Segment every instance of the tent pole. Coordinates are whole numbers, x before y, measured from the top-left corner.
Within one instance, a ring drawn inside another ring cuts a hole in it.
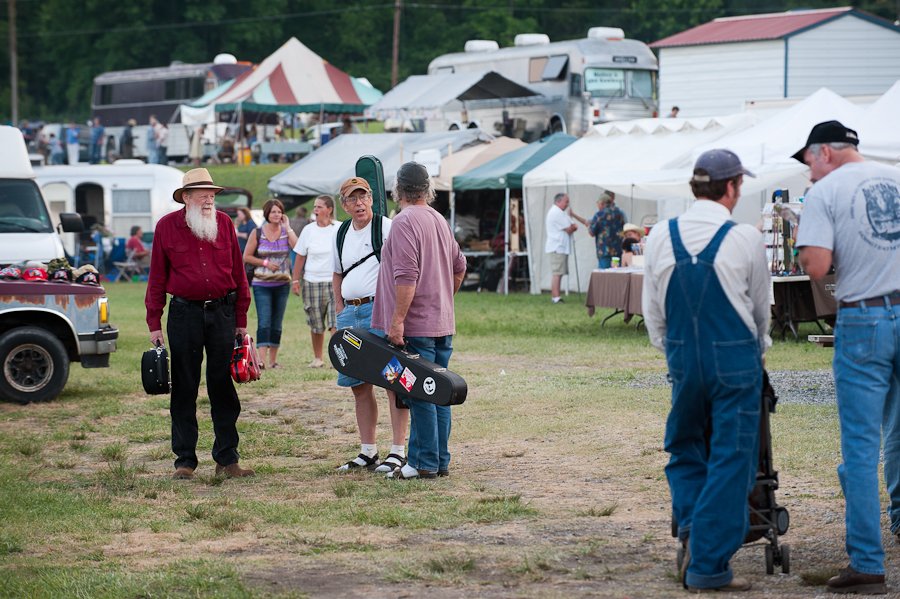
[[[529,219],[529,212],[527,200],[527,189],[524,184],[524,178],[522,183],[522,205],[526,230],[527,251],[528,259],[529,283],[530,293],[539,295],[541,293],[540,282],[535,280],[534,252],[532,245],[532,230],[531,223]],[[534,290],[536,285],[537,291]]]
[[[508,185],[505,190],[505,225],[504,248],[504,295],[508,295],[509,291],[509,284],[510,248],[510,190]]]

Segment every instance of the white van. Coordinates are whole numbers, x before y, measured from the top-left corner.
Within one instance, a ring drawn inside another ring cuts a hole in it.
[[[78,215],[65,215],[66,210],[60,210],[51,216],[35,180],[35,175],[22,134],[16,127],[0,126],[0,265],[19,264],[32,260],[46,262],[64,256],[62,243],[53,223],[63,221],[62,229],[66,231],[80,231]]]
[[[93,225],[101,224],[115,237],[130,237],[131,226],[140,226],[144,232],[151,232],[162,216],[183,207],[172,198],[173,191],[181,186],[183,173],[177,169],[162,165],[146,164],[139,160],[120,160],[112,165],[47,166],[35,169],[36,181],[49,205],[51,214],[74,212],[81,214],[86,229],[90,230]],[[74,256],[75,250],[75,236],[66,234],[64,241],[67,251]]]

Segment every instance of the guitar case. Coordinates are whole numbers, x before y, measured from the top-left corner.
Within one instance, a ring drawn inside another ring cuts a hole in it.
[[[357,161],[355,167],[356,176],[366,179],[370,186],[372,191],[373,203],[373,212],[375,216],[388,216],[387,209],[385,182],[382,163],[378,158],[373,155],[363,155]]]
[[[395,392],[400,395],[442,406],[460,405],[465,401],[467,394],[467,384],[461,376],[402,348],[391,345],[387,340],[360,328],[339,329],[330,339],[328,349],[329,357],[334,368],[340,373]]]

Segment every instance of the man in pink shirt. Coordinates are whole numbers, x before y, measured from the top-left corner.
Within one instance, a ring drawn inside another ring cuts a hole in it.
[[[400,167],[396,177],[392,194],[401,211],[393,221],[390,233],[383,248],[373,311],[372,327],[385,331],[388,340],[397,345],[404,345],[426,359],[447,368],[452,351],[452,336],[455,332],[454,295],[465,277],[466,261],[444,218],[428,204],[435,196],[429,173],[423,165],[410,161]],[[448,443],[451,426],[451,410],[449,406],[441,406],[406,397],[402,399],[410,409],[411,421],[407,464],[387,474],[393,479],[432,478],[449,475],[450,458]]]
[[[165,344],[161,321],[168,294],[172,296],[168,306],[167,332],[171,356],[172,382],[170,409],[172,424],[172,451],[176,454],[174,479],[192,479],[198,464],[196,449],[198,434],[196,406],[204,349],[207,357],[206,380],[215,437],[212,454],[216,464],[216,474],[231,477],[253,476],[254,471],[239,467],[237,419],[242,408],[228,370],[236,336],[245,334],[250,297],[243,261],[233,224],[226,214],[215,209],[215,196],[224,188],[214,185],[206,168],[198,168],[185,173],[182,186],[173,193],[175,201],[185,204],[185,208],[165,216],[157,223],[152,250],[152,264],[145,298],[147,322],[152,345]]]

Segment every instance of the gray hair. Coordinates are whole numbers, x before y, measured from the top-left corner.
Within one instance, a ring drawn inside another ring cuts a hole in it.
[[[567,196],[567,193],[563,192],[559,192],[561,193],[557,193],[554,197],[554,203],[558,204],[563,198]]]
[[[818,143],[810,144],[807,149],[815,156],[820,156],[822,147],[827,145],[829,147],[834,150],[843,150],[849,148],[857,149],[854,144],[846,142],[831,142],[829,143]]]
[[[399,182],[399,177],[395,177],[391,192],[394,201],[398,201],[402,198],[407,201],[412,203],[420,201],[424,199],[427,203],[431,204],[435,200],[436,194],[431,177],[427,179],[427,187],[423,189],[401,186]]]

